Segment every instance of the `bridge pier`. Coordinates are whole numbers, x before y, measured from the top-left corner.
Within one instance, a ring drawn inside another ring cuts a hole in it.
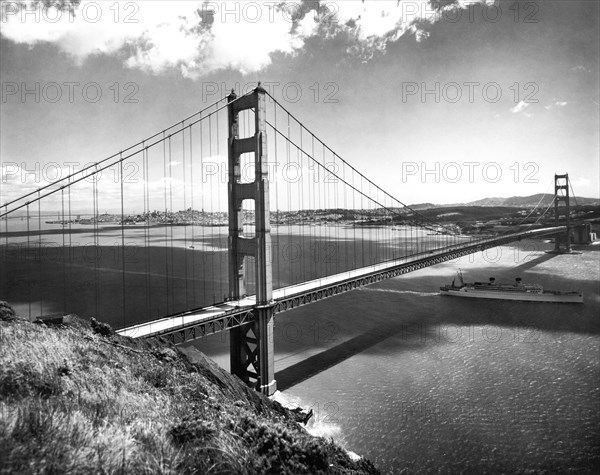
[[[257,307],[257,316],[254,322],[230,330],[230,354],[231,372],[239,377],[248,385],[267,395],[273,394],[276,390],[276,382],[274,376],[274,360],[273,321],[274,311],[272,306]]]
[[[276,383],[274,377],[274,360],[272,282],[272,269],[267,151],[266,124],[266,92],[259,84],[252,94],[238,98],[233,90],[229,97],[228,115],[229,129],[228,160],[229,173],[228,194],[229,228],[229,297],[233,300],[239,300],[245,293],[244,275],[248,270],[244,260],[248,256],[254,257],[256,282],[256,318],[253,322],[231,330],[230,351],[231,372],[239,377],[247,384],[268,396],[276,392]],[[243,223],[242,204],[244,200],[253,200],[255,205],[255,233],[253,237],[243,237]],[[255,115],[255,133],[253,137],[239,137],[238,113],[253,108]],[[240,156],[246,153],[254,153],[255,171],[255,180],[251,183],[241,183]]]
[[[564,209],[564,213],[566,221],[566,234],[557,234],[555,237],[555,244],[554,253],[571,253],[571,236],[570,213],[569,179],[568,174],[558,175],[560,174],[555,174],[555,195],[554,200],[555,222],[555,226],[559,226],[559,222],[561,213],[561,208]],[[564,239],[564,251],[561,247],[561,243]]]

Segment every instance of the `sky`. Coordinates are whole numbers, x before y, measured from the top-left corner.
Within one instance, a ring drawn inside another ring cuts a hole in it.
[[[90,162],[100,160],[190,115],[234,88],[247,90],[262,81],[277,100],[319,136],[336,153],[392,195],[407,203],[462,203],[487,197],[510,197],[552,192],[554,173],[568,173],[577,196],[600,197],[599,96],[600,3],[595,1],[404,1],[207,2],[193,1],[83,2],[60,9],[33,2],[1,1],[0,60],[1,97],[0,108],[1,204]],[[153,170],[160,186],[162,161]],[[116,186],[107,186],[104,193],[116,193]]]

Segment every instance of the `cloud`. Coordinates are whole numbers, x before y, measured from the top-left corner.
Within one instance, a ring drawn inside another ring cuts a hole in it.
[[[515,107],[511,108],[510,109],[511,112],[516,114],[519,113],[523,112],[528,106],[529,108],[529,103],[523,102],[525,101],[520,101]]]
[[[578,177],[578,178],[574,180],[570,179],[572,185],[584,187],[588,187],[591,183],[591,180],[587,178],[583,177]]]
[[[464,9],[473,3],[486,3],[482,0],[471,1],[459,0],[434,7],[430,3],[404,0],[349,0],[334,2],[321,2],[319,6],[294,2],[242,2],[174,1],[164,2],[148,1],[120,3],[84,1],[70,10],[60,11],[53,5],[46,8],[40,1],[24,0],[20,2],[2,2],[2,36],[15,42],[33,47],[40,43],[52,43],[79,64],[92,55],[112,55],[121,58],[125,66],[156,74],[172,69],[178,69],[184,77],[197,78],[216,70],[231,68],[245,74],[256,72],[272,64],[272,54],[277,52],[293,56],[302,50],[307,39],[318,35],[329,39],[343,32],[348,39],[348,53],[369,59],[377,52],[384,52],[388,44],[409,33],[419,42],[429,37],[427,26],[440,20],[445,12]]]
[[[27,164],[23,163],[19,164],[15,162],[7,161],[0,165],[0,205],[10,202],[30,193],[35,192],[41,188],[50,185],[56,180],[68,175],[73,171],[68,167],[62,167],[56,163],[49,163],[43,164],[39,162]],[[54,201],[60,202],[61,196],[59,192],[52,196]],[[55,190],[59,188],[50,186],[46,191]],[[36,194],[26,199],[29,200],[35,199]],[[21,200],[17,205],[25,204],[25,200]],[[5,211],[4,207],[1,211]]]
[[[574,194],[578,197],[596,197],[600,196],[598,190],[598,185],[597,181],[595,182],[588,178],[582,177],[578,177],[574,178],[571,176],[569,177]]]
[[[139,68],[150,72],[159,73],[165,69],[194,63],[202,53],[206,39],[197,11],[199,2],[173,1],[168,3],[148,1],[143,2],[116,3],[83,1],[79,6],[70,10],[60,11],[54,6],[46,8],[34,1],[20,2],[20,11],[14,12],[15,2],[2,2],[14,6],[9,10],[4,6],[2,12],[2,36],[15,42],[33,46],[45,42],[54,44],[78,63],[82,63],[89,56],[103,54],[123,57],[126,66]]]
[[[578,65],[576,66],[571,68],[572,71],[581,72],[586,72],[590,71],[584,66],[582,65]]]
[[[556,101],[552,104],[550,104],[543,107],[547,110],[551,110],[554,107],[563,107],[567,105],[569,103],[566,101],[558,101],[554,100]]]

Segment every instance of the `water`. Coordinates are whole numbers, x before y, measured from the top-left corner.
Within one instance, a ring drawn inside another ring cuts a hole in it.
[[[348,449],[367,457],[386,473],[443,472],[497,473],[502,472],[589,472],[600,464],[600,447],[599,282],[600,246],[590,246],[582,255],[556,256],[543,253],[552,245],[529,241],[516,247],[508,246],[431,267],[276,316],[276,376],[287,397],[316,412],[308,428],[317,435],[332,437]],[[499,281],[511,281],[518,276],[551,289],[576,289],[584,291],[584,305],[474,300],[438,296],[437,287],[450,281],[459,266],[468,281],[486,280],[492,275]],[[228,368],[228,342],[225,334],[201,341],[200,348]]]
[[[517,246],[504,246],[419,271],[277,315],[275,329],[276,378],[286,397],[316,412],[308,427],[315,434],[334,438],[345,447],[374,461],[385,473],[420,472],[544,472],[588,471],[599,462],[600,365],[598,361],[600,342],[600,295],[599,288],[600,246],[587,246],[581,255],[556,256],[543,253],[553,245],[526,240]],[[39,306],[47,312],[62,311],[64,287],[73,290],[66,309],[84,316],[95,315],[118,326],[127,323],[116,308],[122,303],[141,320],[164,315],[180,306],[200,305],[201,294],[220,296],[227,292],[226,230],[217,228],[154,228],[149,238],[153,246],[146,254],[144,229],[125,228],[126,260],[120,255],[121,230],[107,230],[99,235],[97,250],[90,229],[83,229],[72,237],[71,259],[65,264],[61,235],[32,236],[32,246],[41,238],[42,261],[35,261],[26,253],[18,254],[11,271],[3,269],[4,295],[24,313]],[[318,226],[301,242],[294,236],[301,231],[287,228],[274,229],[277,270],[273,278],[282,285],[304,279],[315,272],[333,273],[362,262],[341,262],[347,255],[370,260],[390,249],[378,246],[382,236],[377,229],[360,230],[361,241],[355,239],[356,230],[339,227],[329,233],[338,239],[333,256],[323,240],[324,230]],[[584,305],[569,305],[462,299],[438,296],[438,286],[450,282],[459,267],[468,281],[485,281],[492,275],[499,281],[511,281],[518,276],[551,289],[583,289]],[[224,367],[229,369],[229,334],[222,333],[194,343]],[[80,285],[66,287],[67,276]],[[165,263],[171,275],[165,280]],[[146,301],[146,284],[152,291]],[[120,276],[125,262],[126,278]],[[37,291],[36,282],[45,284]]]
[[[74,313],[87,318],[95,316],[118,328],[225,301],[229,292],[227,227],[183,226],[120,226],[103,224],[95,234],[93,226],[76,224],[63,226],[33,219],[12,220],[6,233],[0,232],[0,296],[11,302],[19,313],[32,319],[40,315]],[[274,287],[278,288],[403,256],[447,244],[447,237],[401,227],[369,227],[336,225],[322,226],[291,226],[273,226],[272,234],[273,278]],[[247,272],[246,294],[255,294],[254,272]],[[253,258],[247,258],[247,269],[253,270]]]

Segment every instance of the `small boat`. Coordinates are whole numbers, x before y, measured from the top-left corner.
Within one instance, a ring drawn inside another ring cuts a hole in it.
[[[573,291],[544,290],[542,286],[538,284],[531,284],[523,283],[522,278],[516,278],[514,284],[506,283],[496,283],[492,276],[488,282],[483,282],[465,283],[463,279],[462,272],[459,270],[457,274],[458,280],[458,286],[454,278],[451,284],[440,287],[441,295],[471,298],[498,299],[503,300],[545,302],[568,303],[583,303],[583,292]]]

